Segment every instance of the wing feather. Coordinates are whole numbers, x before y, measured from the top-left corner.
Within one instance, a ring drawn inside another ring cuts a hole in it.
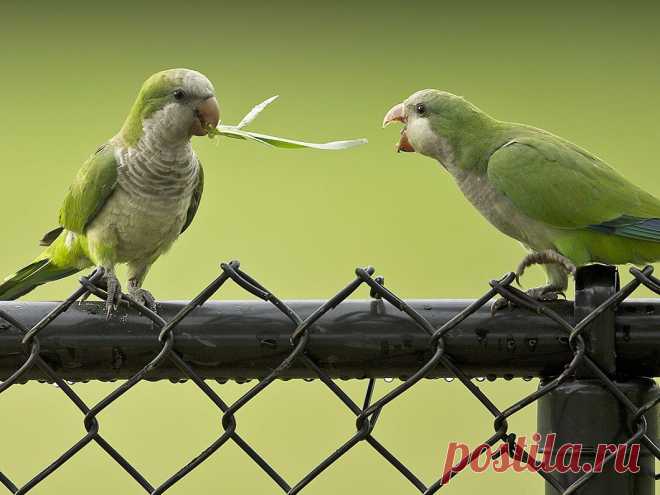
[[[628,181],[601,160],[569,143],[547,135],[537,136],[527,136],[510,141],[493,153],[489,161],[487,173],[489,178],[498,190],[506,196],[522,211],[530,217],[557,228],[578,229],[587,228],[615,234],[638,238],[657,237],[660,220],[660,201]]]
[[[97,150],[85,163],[79,171],[65,198],[59,214],[60,225],[66,229],[80,234],[84,233],[87,227],[99,213],[116,188],[118,173],[118,165],[114,152],[114,146],[107,144]]]
[[[197,186],[194,191],[192,196],[190,205],[187,214],[186,220],[182,228],[181,233],[183,233],[191,224],[198,210],[201,199],[203,193],[204,183],[204,175],[203,168],[201,162],[198,162],[198,181]]]

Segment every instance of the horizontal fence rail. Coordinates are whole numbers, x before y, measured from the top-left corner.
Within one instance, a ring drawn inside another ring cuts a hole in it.
[[[652,276],[653,268],[632,269],[633,280],[621,288],[614,267],[590,266],[577,271],[575,302],[540,303],[513,286],[514,273],[491,283],[482,297],[469,301],[404,301],[369,267],[356,269],[354,278],[327,301],[283,301],[240,268],[238,261],[221,265],[221,274],[188,303],[161,303],[156,314],[124,294],[119,310],[107,321],[100,303],[78,302],[93,294],[105,299],[106,293],[98,285],[104,275],[101,269],[81,279],[79,288],[62,303],[0,302],[0,397],[15,385],[34,379],[56,383],[80,412],[85,434],[81,439],[24,483],[19,484],[8,474],[0,471],[0,482],[11,494],[27,494],[93,442],[148,494],[163,494],[230,442],[234,443],[272,479],[274,492],[299,493],[360,442],[368,445],[409,482],[411,491],[430,495],[445,487],[485,451],[474,449],[437,479],[425,482],[374,435],[381,411],[394,401],[405,400],[406,392],[424,378],[456,378],[493,417],[493,434],[483,442],[499,454],[533,466],[545,481],[546,495],[652,495],[655,491],[654,461],[660,457],[657,435],[660,390],[651,378],[660,375],[660,300],[625,301],[642,284],[660,296],[660,280]],[[147,480],[140,470],[101,435],[98,414],[119,401],[141,381],[158,379],[189,380],[218,412],[220,431],[205,449],[165,480]],[[238,412],[277,379],[316,378],[355,416],[355,432],[300,480],[287,480],[239,433]],[[543,436],[556,435],[559,444],[548,455],[556,458],[560,444],[583,443],[587,460],[599,442],[641,446],[640,471],[620,474],[612,468],[616,452],[605,456],[603,473],[585,472],[551,473],[543,470],[539,458],[516,443],[517,434],[509,430],[508,419],[533,404],[538,404],[538,430]],[[505,408],[496,406],[477,384],[484,378],[541,377],[539,389]],[[94,405],[85,403],[72,387],[70,381],[121,380],[113,391]],[[237,401],[228,404],[204,380],[259,380]],[[209,302],[229,280],[262,301]],[[367,378],[363,403],[355,403],[334,379]],[[400,377],[401,383],[378,397],[375,378]],[[492,314],[490,305],[496,297],[503,297],[513,306]],[[370,289],[371,301],[347,300],[363,285]]]
[[[383,299],[367,301],[347,301],[328,313],[310,329],[306,352],[330,378],[407,378],[430,359],[429,336],[406,315]],[[177,326],[174,349],[203,379],[242,380],[266,377],[291,351],[291,322],[272,304],[258,301],[209,301],[194,311]],[[152,321],[135,310],[122,305],[110,320],[106,320],[104,306],[101,302],[85,302],[73,306],[40,332],[41,357],[63,378],[70,381],[126,379],[138,372],[162,347]],[[483,307],[445,336],[445,350],[469,377],[537,377],[559,374],[573,355],[564,328],[544,316],[520,307],[502,310],[493,317],[488,307]],[[660,301],[623,302],[616,311],[616,366],[619,371],[634,376],[660,376]],[[24,362],[22,332],[6,323],[0,323],[0,380],[5,380]],[[475,301],[406,301],[412,309],[423,315],[434,328],[441,328]],[[44,316],[56,308],[57,303],[0,302],[0,310],[32,327]],[[171,362],[165,362],[148,373],[148,379],[183,379],[187,376]],[[316,378],[316,373],[298,360],[281,373],[280,378]],[[284,301],[303,320],[324,303],[320,301]],[[573,302],[561,301],[547,305],[571,324],[575,324]],[[169,321],[185,307],[185,303],[159,303],[159,315]],[[426,374],[426,378],[453,377],[452,371],[439,364]],[[22,380],[36,379],[49,380],[43,370],[33,367],[22,376]]]

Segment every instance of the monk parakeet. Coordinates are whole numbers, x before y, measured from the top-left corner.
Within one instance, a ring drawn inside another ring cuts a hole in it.
[[[519,241],[529,251],[516,270],[518,278],[530,265],[543,264],[547,273],[547,285],[529,290],[528,295],[540,300],[556,299],[568,287],[568,274],[575,274],[576,267],[594,262],[617,265],[650,263],[660,259],[660,200],[628,181],[602,160],[572,143],[543,130],[524,125],[496,120],[462,98],[443,91],[423,90],[414,94],[386,114],[383,125],[397,120],[405,124],[397,149],[406,152],[417,152],[437,160],[452,176],[465,196],[486,219],[503,233]]]
[[[219,123],[219,109],[213,85],[204,75],[192,70],[172,69],[153,74],[144,83],[130,112],[119,132],[99,148],[82,166],[65,198],[59,213],[59,226],[45,235],[40,244],[48,247],[30,264],[5,280],[0,286],[0,300],[10,300],[22,296],[42,284],[65,277],[92,266],[104,267],[107,290],[106,309],[108,316],[121,297],[121,286],[115,274],[115,266],[120,263],[128,264],[128,293],[140,302],[154,308],[154,297],[141,286],[151,266],[190,225],[197,211],[203,188],[203,168],[191,146],[191,136],[204,136]]]

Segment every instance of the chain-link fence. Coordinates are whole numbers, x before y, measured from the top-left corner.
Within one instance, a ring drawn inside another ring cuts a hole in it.
[[[546,481],[546,493],[651,494],[658,476],[653,473],[655,459],[660,459],[656,416],[660,394],[653,380],[641,378],[660,375],[660,301],[624,302],[641,285],[660,295],[660,280],[652,276],[652,268],[632,269],[633,281],[619,288],[617,272],[612,267],[592,266],[578,271],[575,302],[538,303],[513,286],[514,274],[491,282],[488,292],[473,302],[403,301],[369,267],[356,269],[355,278],[326,303],[314,308],[311,302],[283,302],[233,262],[222,265],[221,275],[186,305],[162,304],[157,315],[126,295],[122,298],[132,309],[128,321],[106,321],[99,303],[73,304],[91,294],[105,298],[105,292],[96,285],[103,276],[101,269],[81,279],[79,288],[62,304],[0,303],[0,395],[16,384],[35,379],[55,382],[81,413],[86,435],[22,486],[17,486],[9,473],[0,473],[0,481],[12,494],[28,493],[93,441],[149,494],[162,494],[232,441],[273,480],[274,491],[294,494],[304,491],[321,473],[361,442],[366,443],[410,483],[410,493],[434,494],[486,451],[477,447],[435,480],[423,481],[377,438],[375,432],[381,412],[425,377],[455,377],[492,414],[494,433],[483,442],[494,449],[493,459],[503,455],[532,466]],[[217,407],[223,430],[203,451],[158,486],[150,481],[99,433],[98,415],[143,380],[188,379]],[[355,433],[299,481],[287,480],[238,433],[236,414],[278,378],[318,378],[355,417]],[[604,472],[554,473],[544,470],[538,455],[522,448],[507,423],[510,417],[537,402],[540,433],[557,435],[557,446],[569,442],[587,443],[586,456],[595,443],[641,444],[640,473],[616,474],[611,467],[616,451],[604,457]],[[479,387],[477,377],[540,376],[539,390],[500,410]],[[85,404],[68,380],[111,379],[126,379],[97,404]],[[248,379],[257,378],[257,384],[232,404],[225,402],[204,380]],[[264,302],[218,303],[206,302],[230,280]],[[359,405],[344,392],[334,378],[367,378],[365,398]],[[403,381],[379,399],[373,395],[377,377],[399,377]],[[499,295],[514,305],[491,316],[489,303]],[[370,287],[372,301],[345,301],[362,285]],[[200,345],[201,335],[214,345]]]

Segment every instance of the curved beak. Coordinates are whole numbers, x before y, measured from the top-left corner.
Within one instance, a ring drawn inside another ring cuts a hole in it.
[[[383,120],[383,127],[385,127],[391,123],[396,121],[405,124],[407,123],[407,118],[405,114],[405,108],[403,103],[394,106],[388,111]],[[401,136],[399,141],[396,146],[396,152],[413,152],[415,151],[408,139],[406,133],[406,127],[401,132]]]
[[[209,127],[214,128],[218,125],[220,118],[219,104],[215,96],[210,96],[201,102],[195,109],[196,118],[192,127],[192,134],[198,136],[203,136],[207,134]]]
[[[390,109],[384,117],[382,126],[384,128],[391,123],[397,121],[406,124],[405,109],[403,103],[399,103]]]

